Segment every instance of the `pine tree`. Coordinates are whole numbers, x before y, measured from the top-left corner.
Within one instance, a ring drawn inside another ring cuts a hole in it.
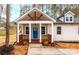
[[[10,5],[8,3],[6,6],[6,36],[5,45],[8,46],[9,46],[9,34],[10,22],[9,24],[10,18]]]

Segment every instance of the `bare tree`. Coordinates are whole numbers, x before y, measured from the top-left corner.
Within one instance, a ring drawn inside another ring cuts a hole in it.
[[[33,8],[36,7],[36,4],[33,4]]]
[[[43,12],[44,10],[44,4],[41,4],[42,10]]]
[[[0,28],[1,26],[1,17],[2,11],[3,7],[2,9],[2,4],[0,4]]]
[[[9,46],[9,30],[10,26],[9,22],[10,18],[10,5],[8,3],[6,6],[6,38],[5,42],[6,46]]]

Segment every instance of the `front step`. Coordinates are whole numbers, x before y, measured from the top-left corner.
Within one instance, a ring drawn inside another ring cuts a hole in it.
[[[31,43],[40,43],[40,41],[38,40],[31,40]]]
[[[32,48],[38,48],[42,47],[42,44],[31,44],[33,43],[29,44],[29,47]]]

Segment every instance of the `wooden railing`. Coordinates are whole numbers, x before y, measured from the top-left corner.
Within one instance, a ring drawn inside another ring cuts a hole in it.
[[[19,41],[21,42],[25,41],[29,42],[29,35],[25,34],[21,34],[20,36],[19,34]]]
[[[45,40],[49,41],[50,44],[51,42],[51,34],[44,34],[46,35],[42,35],[42,42],[46,41]]]
[[[29,42],[29,35],[24,34],[20,34],[22,35],[19,35],[19,42],[24,42],[25,41]],[[46,40],[50,41],[48,42],[51,43],[51,34],[44,34],[46,35],[42,35],[42,42],[44,42]],[[39,38],[39,40],[40,40],[40,39]]]

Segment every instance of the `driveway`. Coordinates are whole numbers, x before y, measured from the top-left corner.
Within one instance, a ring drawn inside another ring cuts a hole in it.
[[[64,54],[69,55],[79,55],[79,49],[57,49],[63,52]]]
[[[42,44],[30,44],[29,47],[28,51],[28,55],[61,55],[65,53],[62,52],[56,48],[52,47],[43,47]]]

